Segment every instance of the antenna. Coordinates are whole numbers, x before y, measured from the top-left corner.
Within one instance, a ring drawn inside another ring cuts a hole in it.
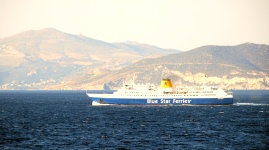
[[[204,78],[205,77],[203,80],[203,82],[202,86],[205,86],[206,82],[205,79],[206,81],[207,76],[205,74]]]
[[[132,80],[133,84],[135,80],[135,75],[133,75]]]
[[[135,73],[132,78],[132,82],[135,83],[135,78],[136,80],[137,76]]]

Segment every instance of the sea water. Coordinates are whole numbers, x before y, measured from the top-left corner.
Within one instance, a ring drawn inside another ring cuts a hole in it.
[[[0,149],[136,149],[242,149],[269,149],[269,91],[264,90],[254,91],[234,91],[234,98],[235,104],[231,106],[91,106],[91,100],[87,96],[84,91],[0,91]]]

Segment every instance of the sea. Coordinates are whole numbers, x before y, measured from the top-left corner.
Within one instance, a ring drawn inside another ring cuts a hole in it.
[[[91,106],[91,99],[87,97],[86,91],[19,91],[0,91],[0,150],[46,149],[72,149],[77,150],[81,149],[106,150],[123,150],[128,149],[132,150],[143,149],[155,150],[170,149],[228,149],[269,149],[269,90],[234,90],[234,105],[230,106],[123,106]]]

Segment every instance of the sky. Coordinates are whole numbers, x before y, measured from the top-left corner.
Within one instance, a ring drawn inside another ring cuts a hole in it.
[[[73,34],[81,34],[85,36],[111,43],[115,42],[134,41],[154,45],[162,48],[184,50],[188,50],[206,45],[236,45],[248,42],[269,45],[269,0],[0,0],[0,39],[7,37],[29,30],[40,30],[44,28],[54,28],[60,31]]]

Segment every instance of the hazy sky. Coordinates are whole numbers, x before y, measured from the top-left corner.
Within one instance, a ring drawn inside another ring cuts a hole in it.
[[[86,36],[108,42],[112,42],[135,41],[155,45],[164,48],[170,48],[182,50],[189,50],[204,45],[235,45],[247,42],[251,42],[259,44],[269,44],[269,0],[172,0],[0,0],[0,39],[28,30],[39,30],[45,28],[54,28],[61,31],[73,34],[82,34]]]

